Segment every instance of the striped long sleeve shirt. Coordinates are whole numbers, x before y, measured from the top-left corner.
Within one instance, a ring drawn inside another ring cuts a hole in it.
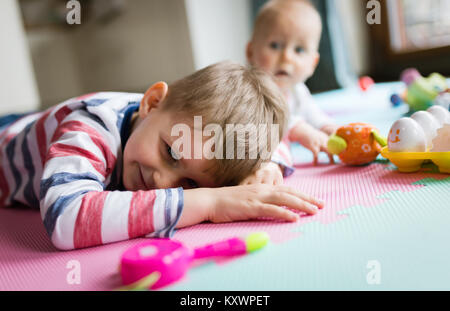
[[[143,94],[105,92],[86,95],[68,100],[42,112],[28,114],[14,122],[0,129],[0,207],[21,204],[40,209],[41,216],[46,230],[53,244],[60,249],[73,249],[97,245],[144,236],[149,237],[170,237],[183,210],[183,188],[176,188],[135,191],[126,191],[122,184],[122,163],[123,149],[130,133],[130,124],[131,116],[138,108]],[[285,167],[284,171],[285,177],[292,172],[289,150],[285,143],[281,143],[273,155],[273,160]]]

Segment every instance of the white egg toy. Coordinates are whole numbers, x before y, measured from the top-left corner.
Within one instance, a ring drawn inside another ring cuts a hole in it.
[[[414,113],[411,117],[413,119],[421,126],[424,131],[424,132],[426,139],[426,147],[428,151],[432,146],[432,142],[433,138],[437,135],[437,131],[440,127],[440,124],[438,120],[430,113],[426,111],[419,111]]]
[[[411,118],[404,117],[394,122],[389,132],[388,139],[388,150],[392,152],[426,152],[426,139],[424,131],[417,121]]]
[[[443,106],[436,105],[434,105],[427,109],[427,112],[431,113],[439,122],[440,123],[440,127],[445,123],[450,123],[450,112],[442,107]]]
[[[450,124],[445,124],[442,128],[438,129],[437,134],[432,143],[434,147],[430,150],[433,152],[450,152]]]
[[[438,105],[442,107],[447,110],[450,110],[450,90],[447,90],[449,91],[440,94],[436,97],[434,101],[435,105]]]

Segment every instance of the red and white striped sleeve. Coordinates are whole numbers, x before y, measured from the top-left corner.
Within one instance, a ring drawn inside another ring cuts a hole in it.
[[[53,244],[58,248],[66,250],[92,246],[143,236],[170,237],[181,214],[183,207],[183,188],[162,189],[145,191],[106,191],[105,185],[109,182],[117,160],[117,152],[121,143],[100,123],[88,116],[85,110],[80,109],[68,114],[55,130],[50,139],[44,162],[44,167],[40,187],[40,206],[42,219]]]

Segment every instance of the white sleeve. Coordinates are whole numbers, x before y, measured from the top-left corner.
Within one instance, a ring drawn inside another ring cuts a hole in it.
[[[319,129],[326,125],[335,123],[335,121],[321,110],[314,102],[313,97],[304,83],[300,83],[295,86],[293,94],[293,100],[295,101],[295,105],[290,105],[290,109],[292,106],[291,115],[291,119],[292,121],[296,120],[297,122],[301,118],[310,124],[317,129]]]
[[[300,121],[305,121],[304,117],[299,114],[299,103],[296,96],[295,97],[294,92],[291,92],[288,97],[287,99],[287,103],[289,111],[289,116],[288,129],[290,129],[296,124]]]

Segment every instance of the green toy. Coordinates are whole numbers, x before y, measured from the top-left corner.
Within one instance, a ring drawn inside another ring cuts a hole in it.
[[[435,100],[439,95],[448,91],[448,85],[445,77],[438,73],[432,73],[427,77],[423,77],[415,68],[409,68],[402,72],[401,76],[401,80],[406,84],[407,88],[400,98],[410,106],[411,111],[416,111],[425,110],[435,104]],[[397,100],[398,100],[398,96],[392,96]],[[394,105],[398,104],[393,102]]]

